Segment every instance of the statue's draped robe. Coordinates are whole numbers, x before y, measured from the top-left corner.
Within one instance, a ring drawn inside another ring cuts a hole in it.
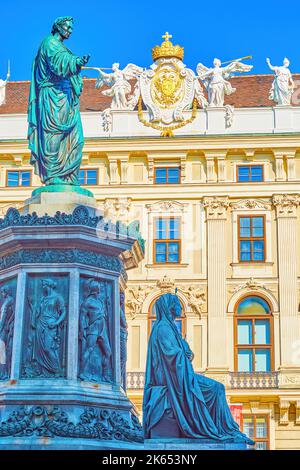
[[[271,87],[269,97],[270,100],[274,100],[277,104],[282,105],[290,105],[291,97],[293,90],[290,86],[290,81],[292,77],[288,69],[282,67],[273,67],[276,75]]]
[[[60,376],[63,374],[62,365],[62,360],[60,352],[61,346],[59,346],[65,342],[64,332],[61,327],[61,324],[52,328],[51,327],[52,322],[57,322],[62,313],[65,309],[64,299],[55,293],[47,296],[43,296],[41,302],[38,313],[36,328],[34,358],[38,363],[41,375],[46,377],[50,377],[54,375]]]
[[[82,148],[84,143],[82,126],[79,109],[79,98],[82,91],[82,79],[79,74],[81,68],[77,63],[78,57],[74,55],[54,36],[50,35],[43,40],[33,64],[28,113],[29,126],[28,131],[29,147],[31,151],[31,162],[35,168],[35,172],[40,175],[42,182],[47,184],[52,183],[78,184],[78,176],[82,154]]]
[[[12,297],[8,296],[3,302],[0,306],[0,379],[5,379],[9,377],[10,371],[12,348],[13,335],[14,323],[14,301]]]
[[[248,438],[240,432],[237,424],[233,419],[226,400],[224,385],[216,381],[195,373],[191,363],[187,356],[188,346],[181,336],[168,310],[167,296],[172,294],[165,294],[156,303],[157,321],[154,323],[149,341],[148,348],[143,405],[143,416],[145,437],[150,438],[152,428],[158,424],[166,412],[173,414],[184,438],[200,438],[224,440],[231,439],[238,441],[249,442]]]

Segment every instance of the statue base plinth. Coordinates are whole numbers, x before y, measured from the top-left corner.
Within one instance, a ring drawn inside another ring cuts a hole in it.
[[[22,212],[25,214],[29,214],[35,212],[40,216],[47,214],[53,216],[58,210],[62,213],[72,213],[77,206],[84,206],[88,209],[91,216],[96,214],[97,210],[97,203],[92,193],[79,187],[80,191],[71,191],[69,188],[79,188],[74,186],[60,185],[61,189],[60,193],[50,189],[59,186],[57,185],[52,186],[46,186],[33,191],[32,197],[26,200]],[[62,190],[62,187],[66,187],[68,189]]]
[[[0,449],[119,449],[138,448],[143,443],[143,434],[133,405],[124,392],[121,379],[120,320],[120,287],[125,288],[127,279],[126,267],[137,267],[143,256],[138,239],[139,230],[127,232],[129,228],[107,223],[101,215],[97,215],[95,198],[81,194],[65,192],[59,194],[42,191],[27,201],[23,213],[12,207],[0,221],[0,288],[6,302],[1,302],[1,313],[9,319],[7,337],[2,336],[2,351],[5,344],[5,363],[0,363]],[[91,330],[98,343],[86,345],[86,339]],[[102,322],[97,326],[89,318],[95,311]],[[109,352],[107,362],[101,361],[105,351]],[[94,359],[87,362],[92,353]],[[98,342],[102,340],[100,352]],[[87,346],[91,352],[87,357]]]
[[[57,193],[66,192],[75,193],[86,196],[90,197],[94,197],[93,193],[85,188],[82,187],[78,185],[56,184],[52,184],[54,185],[48,185],[40,187],[36,189],[32,192],[32,196],[36,196],[37,194],[44,193]]]
[[[223,442],[210,439],[197,439],[175,438],[158,438],[156,439],[146,439],[144,442],[144,450],[165,450],[170,451],[179,450],[211,450],[215,451],[220,450],[249,450],[254,448],[249,446],[245,443],[227,442]]]

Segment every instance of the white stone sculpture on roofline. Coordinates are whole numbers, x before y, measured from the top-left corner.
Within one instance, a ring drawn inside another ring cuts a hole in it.
[[[0,79],[0,106],[4,104],[5,104],[6,94],[6,87],[8,80],[9,82],[10,74],[10,65],[8,62],[8,70],[6,78],[6,80],[4,80]]]
[[[95,88],[110,87],[101,91],[104,95],[112,98],[111,104],[101,113],[103,130],[107,133],[112,132],[113,120],[113,112],[117,110],[132,111],[137,107],[137,115],[139,120],[143,125],[160,131],[162,136],[174,136],[173,131],[192,123],[196,118],[199,107],[203,109],[209,106],[214,107],[221,107],[225,109],[225,128],[232,127],[234,114],[234,107],[229,105],[224,106],[224,97],[235,91],[228,80],[235,72],[249,72],[253,67],[240,62],[252,56],[248,56],[223,63],[228,65],[221,67],[222,63],[219,59],[214,59],[214,68],[208,68],[199,62],[197,69],[197,75],[183,63],[184,48],[171,42],[172,35],[167,32],[162,37],[164,41],[152,49],[153,64],[148,68],[143,68],[130,63],[122,71],[117,63],[113,64],[112,69],[108,69],[97,67],[82,67],[86,69],[98,71],[99,76],[96,82]],[[208,102],[204,94],[200,80],[202,80],[208,92]],[[132,91],[131,79],[136,80]],[[102,70],[113,70],[110,74]]]
[[[101,88],[106,84],[110,89],[103,90],[101,94],[113,98],[109,109],[116,110],[133,110],[137,103],[138,97],[134,101],[134,94],[129,97],[131,93],[131,85],[129,80],[138,78],[144,69],[133,64],[129,64],[121,71],[119,63],[114,63],[112,66],[112,73],[107,73],[103,72],[103,68],[95,67],[83,67],[88,70],[95,70],[99,72],[99,76],[96,82],[95,88]]]
[[[208,93],[208,105],[212,107],[224,107],[224,103],[225,95],[230,95],[236,91],[236,89],[232,87],[228,80],[233,76],[234,72],[249,72],[253,66],[242,63],[241,60],[251,58],[251,56],[247,56],[230,62],[226,67],[221,67],[222,63],[219,58],[215,58],[213,62],[213,67],[209,68],[200,63],[197,66],[197,73],[204,85]]]
[[[270,90],[269,99],[275,101],[276,104],[284,106],[291,105],[291,100],[295,85],[293,79],[292,75],[289,69],[290,62],[288,58],[284,58],[282,66],[274,66],[270,63],[270,59],[268,57],[266,60],[269,67],[275,73],[275,77]]]

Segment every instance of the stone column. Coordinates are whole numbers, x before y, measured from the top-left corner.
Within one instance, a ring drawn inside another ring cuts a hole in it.
[[[285,385],[289,384],[289,377],[296,369],[300,369],[299,357],[297,360],[297,349],[299,346],[300,335],[298,313],[298,297],[297,274],[297,207],[300,202],[299,196],[295,195],[275,195],[273,198],[273,203],[276,209],[277,221],[278,253],[279,296],[280,302],[280,327],[281,349],[281,363],[280,370],[290,372],[282,377]]]
[[[226,313],[226,229],[227,209],[229,204],[227,197],[205,197],[203,203],[206,210],[207,232],[207,266],[208,288],[208,373],[214,375],[224,374],[228,370],[227,357]]]

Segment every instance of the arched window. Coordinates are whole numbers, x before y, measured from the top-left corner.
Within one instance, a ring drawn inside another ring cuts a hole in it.
[[[156,321],[156,311],[155,304],[158,299],[157,297],[151,304],[150,306],[148,318],[148,335],[150,335],[153,323]],[[182,303],[181,301],[182,310],[181,317],[176,319],[175,322],[178,329],[182,335],[183,336],[185,336],[185,316]]]
[[[237,306],[235,318],[235,370],[239,372],[270,372],[273,368],[273,319],[270,306],[264,298],[256,296],[247,296],[242,299]]]

